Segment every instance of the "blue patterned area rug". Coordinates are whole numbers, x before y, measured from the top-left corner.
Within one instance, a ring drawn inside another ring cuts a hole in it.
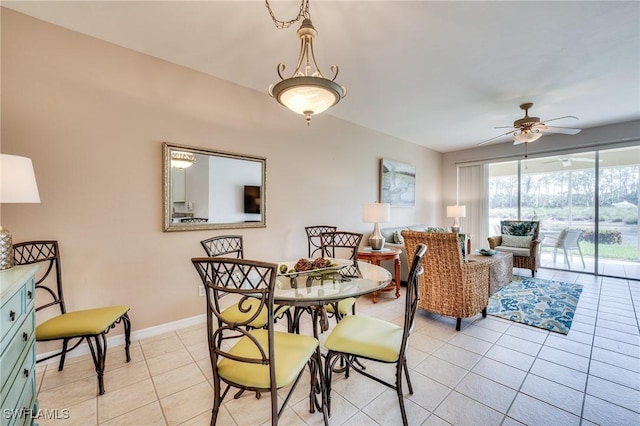
[[[582,292],[583,285],[542,279],[514,276],[514,281],[504,286],[489,298],[489,303],[487,309],[487,314],[495,316],[567,335],[570,329],[579,298]]]

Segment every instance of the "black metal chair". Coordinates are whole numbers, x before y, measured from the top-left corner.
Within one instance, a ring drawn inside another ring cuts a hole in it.
[[[223,235],[205,239],[200,242],[208,256],[213,257],[224,257],[244,259],[244,254],[243,239],[242,235]],[[292,320],[289,306],[285,305],[274,305],[274,318],[276,322],[284,316],[287,316],[287,327],[290,332],[292,329]],[[261,316],[254,321],[251,326],[257,328],[265,327],[266,316]],[[235,313],[241,315],[240,310]]]
[[[59,352],[37,360],[39,362],[60,356],[58,371],[63,371],[66,354],[76,348],[85,340],[88,344],[97,374],[99,395],[105,394],[103,377],[105,367],[107,348],[107,333],[118,324],[122,323],[124,328],[126,361],[130,362],[130,343],[131,323],[128,315],[129,307],[124,305],[102,307],[68,312],[66,308],[63,293],[61,264],[58,241],[32,241],[19,243],[13,246],[16,265],[44,263],[45,269],[43,274],[36,283],[35,288],[43,295],[39,298],[44,301],[35,307],[36,312],[51,307],[57,307],[60,313],[36,326],[36,341],[47,341],[62,340],[62,348]],[[55,268],[55,279],[44,282],[49,275]],[[70,348],[69,342],[78,339]]]
[[[361,273],[358,267],[357,258],[357,252],[364,234],[344,231],[336,231],[332,232],[323,232],[320,236],[321,252],[324,257],[347,259],[352,261],[352,264],[340,270],[340,274],[347,277],[361,277]],[[355,298],[342,299],[338,304],[338,311],[336,317],[337,322],[350,312],[355,316]],[[335,314],[334,309],[332,305],[327,305],[327,312]]]
[[[327,338],[324,345],[328,350],[325,362],[325,373],[328,411],[330,416],[331,400],[331,382],[336,362],[341,359],[347,362],[346,377],[353,370],[396,391],[399,401],[403,424],[408,424],[404,403],[403,388],[403,372],[406,377],[409,393],[413,394],[406,357],[406,351],[409,337],[412,330],[420,294],[418,279],[423,272],[422,259],[426,251],[426,245],[419,244],[415,253],[408,279],[406,293],[404,322],[402,326],[379,319],[354,315],[343,318],[336,326]],[[357,360],[364,359],[384,363],[395,364],[395,383],[391,383],[377,377],[365,371]]]
[[[321,242],[320,235],[325,232],[333,232],[337,231],[337,226],[321,225],[316,225],[314,226],[308,226],[304,228],[306,232],[308,241],[308,254],[309,258],[313,258],[318,252],[322,255]]]
[[[213,257],[220,257],[222,256],[227,257],[244,258],[243,243],[243,239],[242,235],[222,235],[203,240],[200,242],[208,256]]]
[[[274,289],[278,265],[252,260],[208,257],[191,259],[206,289],[207,323],[208,342],[213,376],[214,398],[210,425],[215,425],[221,404],[231,387],[239,389],[236,398],[240,397],[243,391],[270,392],[271,414],[271,425],[276,424],[302,376],[305,366],[309,366],[311,379],[309,398],[311,413],[317,408],[323,412],[324,424],[328,424],[324,388],[322,384],[322,360],[318,340],[310,336],[274,331]],[[221,297],[235,295],[240,310],[245,313],[245,317],[228,316],[221,302]],[[250,325],[261,316],[267,316],[265,328],[255,329]],[[278,403],[278,389],[292,385],[280,406]],[[228,338],[236,339],[231,346],[221,343]],[[322,404],[316,401],[316,391],[321,392]],[[227,385],[222,391],[223,384]]]

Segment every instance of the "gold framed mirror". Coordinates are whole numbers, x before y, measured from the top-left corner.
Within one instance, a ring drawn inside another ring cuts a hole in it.
[[[266,227],[266,158],[242,154],[219,151],[165,142],[163,146],[164,231],[180,231]]]

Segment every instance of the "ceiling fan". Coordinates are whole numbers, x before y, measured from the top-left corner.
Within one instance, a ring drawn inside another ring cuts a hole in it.
[[[497,129],[507,128],[512,129],[507,132],[479,143],[478,145],[483,145],[489,142],[507,135],[512,135],[514,140],[514,145],[533,142],[537,140],[546,133],[558,133],[574,135],[582,130],[578,128],[551,126],[547,125],[548,122],[564,119],[568,119],[579,120],[574,116],[566,116],[558,117],[543,121],[538,117],[530,117],[527,112],[533,105],[533,103],[524,103],[519,106],[525,112],[525,117],[515,120],[512,126],[504,126],[494,127]]]
[[[549,161],[547,161],[543,162],[547,164],[552,163],[554,163],[558,161],[564,166],[562,167],[568,167],[573,165],[573,163],[579,163],[577,162],[588,163],[595,163],[595,159],[591,158],[577,157],[558,157],[554,159]],[[600,162],[602,161],[601,159]]]

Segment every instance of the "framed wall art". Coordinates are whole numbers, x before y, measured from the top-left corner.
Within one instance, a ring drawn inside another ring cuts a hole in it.
[[[416,169],[414,165],[388,159],[381,159],[380,164],[380,201],[383,203],[389,203],[394,207],[415,207],[415,193]]]

